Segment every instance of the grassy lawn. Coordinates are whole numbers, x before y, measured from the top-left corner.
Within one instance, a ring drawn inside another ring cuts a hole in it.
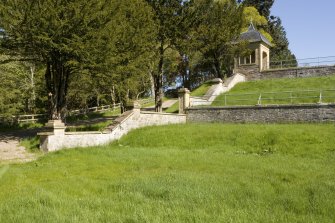
[[[118,108],[114,110],[101,113],[91,113],[73,116],[68,117],[67,119],[67,123],[68,127],[67,127],[66,131],[72,132],[83,131],[103,131],[108,125],[112,124],[113,120],[105,120],[103,119],[107,118],[120,115],[121,111],[120,108]],[[82,122],[83,121],[87,121],[89,122],[81,125],[71,126],[73,124]],[[96,119],[101,119],[101,121],[91,123],[88,121],[92,120],[94,121]]]
[[[113,116],[117,116],[120,115],[121,111],[121,109],[120,108],[116,108],[116,109],[104,112],[95,112],[84,114],[69,116],[66,119],[67,122],[70,123],[74,123],[80,121],[93,119],[102,118]]]
[[[254,81],[240,83],[233,88],[230,92],[218,96],[212,105],[216,106],[231,105],[256,105],[261,93],[262,104],[290,104],[313,103],[319,102],[320,90],[324,90],[322,93],[322,102],[333,103],[335,102],[335,91],[325,91],[329,89],[335,90],[335,75],[332,76],[324,77],[301,78],[293,79],[274,79]],[[300,97],[306,97],[304,98],[298,98]]]
[[[206,94],[209,89],[213,84],[213,83],[209,81],[210,82],[205,82],[205,83],[201,85],[197,88],[192,91],[190,95],[193,96],[199,96],[197,97],[204,96]]]
[[[1,125],[0,123],[0,132],[19,131],[17,130],[27,130],[31,129],[40,128],[44,126],[42,123],[19,123],[21,124],[16,124],[11,126],[7,125]]]
[[[179,109],[179,101],[176,102],[171,106],[164,111],[164,112],[171,113],[178,113]]]
[[[69,150],[51,153],[31,163],[0,166],[0,222],[335,222],[335,126],[330,124],[259,125],[187,124],[145,128],[133,131],[119,141],[104,147]]]
[[[66,132],[74,132],[91,131],[102,131],[107,127],[113,123],[113,121],[103,121],[105,122],[101,122],[92,124],[79,125],[75,126],[70,126],[66,128]]]

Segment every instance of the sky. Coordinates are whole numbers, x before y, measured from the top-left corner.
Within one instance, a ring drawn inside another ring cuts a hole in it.
[[[334,60],[335,54],[335,0],[276,0],[271,10],[271,15],[278,16],[282,19],[282,24],[285,28],[290,45],[289,46],[290,50],[296,55],[297,59],[311,58],[318,57],[334,56],[332,59]]]

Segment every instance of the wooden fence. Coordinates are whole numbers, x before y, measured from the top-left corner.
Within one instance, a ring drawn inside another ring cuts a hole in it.
[[[112,111],[118,108],[120,108],[120,103],[118,103],[118,104],[93,107],[85,109],[72,110],[67,113],[71,116],[73,116],[80,115],[90,113],[99,113],[108,111]],[[47,114],[31,114],[27,115],[22,115],[12,116],[13,120],[18,123],[28,123],[35,122],[48,119],[47,118]],[[2,117],[0,115],[0,123]]]

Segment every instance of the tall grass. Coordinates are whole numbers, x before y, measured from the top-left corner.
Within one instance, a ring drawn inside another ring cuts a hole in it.
[[[188,124],[146,128],[133,131],[119,141],[107,146],[84,149],[65,150],[49,154],[32,163],[0,167],[0,222],[332,222],[335,218],[335,126],[330,124],[321,125],[309,124],[285,125],[233,125],[211,124]]]

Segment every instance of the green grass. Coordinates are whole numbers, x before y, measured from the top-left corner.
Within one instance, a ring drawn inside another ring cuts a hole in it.
[[[28,152],[40,153],[39,152],[39,137],[37,136],[33,137],[31,137],[25,138],[20,141],[20,146],[21,146],[25,147]]]
[[[212,82],[205,82],[205,83],[201,85],[197,88],[195,89],[191,92],[191,96],[198,96],[196,97],[204,96],[207,92],[209,89],[213,84]]]
[[[39,123],[22,123],[10,126],[8,125],[0,125],[0,132],[5,132],[21,130],[26,130],[30,129],[39,128],[43,127],[43,124],[38,122]]]
[[[102,122],[91,124],[84,125],[72,126],[66,128],[66,131],[69,132],[89,131],[102,131],[111,124],[112,124],[112,121],[105,121],[103,122]]]
[[[261,93],[262,104],[292,104],[315,103],[319,102],[320,90],[335,89],[335,75],[332,76],[324,77],[300,78],[292,79],[274,79],[254,81],[240,83],[233,88],[230,92],[218,96],[212,105],[214,106],[233,105],[256,105]],[[335,91],[323,91],[322,96],[323,97],[322,102],[331,103],[335,103]],[[306,92],[306,90],[312,90],[315,92]],[[298,97],[307,97],[305,98],[296,98]],[[274,94],[270,92],[277,92]]]
[[[112,121],[102,121],[97,123],[91,124],[86,124],[75,126],[71,126],[72,123],[89,120],[114,116],[120,115],[120,109],[115,109],[115,110],[102,113],[91,113],[74,116],[71,116],[67,118],[67,122],[70,127],[67,127],[66,131],[72,132],[83,131],[103,131],[106,127],[112,123]]]
[[[176,102],[171,106],[165,110],[165,112],[170,113],[178,113],[179,109],[179,101]]]
[[[94,119],[120,115],[120,108],[118,108],[113,111],[109,111],[102,113],[90,113],[78,115],[68,116],[66,119],[67,123],[75,123],[79,121],[86,120]],[[7,132],[21,130],[40,128],[44,126],[46,121],[42,122],[44,123],[39,122],[35,123],[22,123],[15,125],[11,126],[7,125],[0,125],[0,132]],[[72,128],[72,131],[98,131],[104,128],[104,126],[105,126],[111,123],[109,122],[103,122],[98,124],[90,125],[86,125],[78,126],[78,128]]]
[[[101,118],[112,116],[115,116],[120,115],[121,111],[120,108],[117,108],[114,110],[101,113],[96,112],[94,113],[90,113],[77,115],[69,116],[66,119],[66,121],[69,123],[73,123],[84,120],[88,120],[92,119]]]
[[[189,124],[146,128],[133,131],[119,141],[104,147],[68,150],[51,153],[31,163],[0,166],[0,222],[190,222],[335,222],[335,128],[333,124],[255,125]]]

